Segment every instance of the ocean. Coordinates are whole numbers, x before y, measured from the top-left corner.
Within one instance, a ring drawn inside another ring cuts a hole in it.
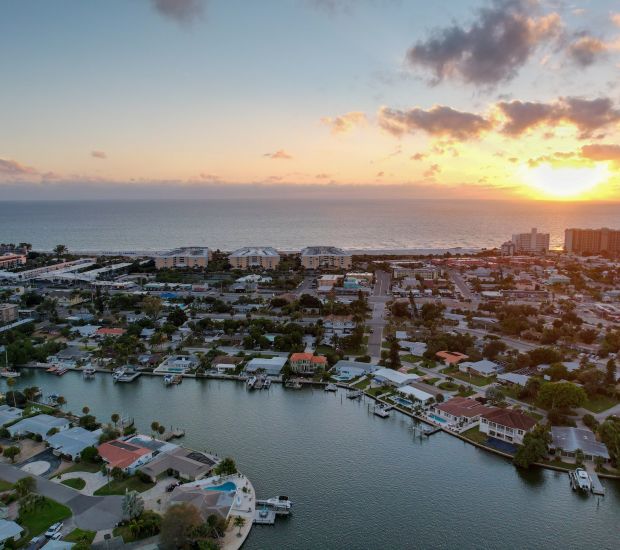
[[[620,203],[569,203],[462,200],[342,200],[275,200],[211,199],[207,200],[12,201],[0,201],[0,242],[30,242],[36,250],[51,250],[56,244],[64,244],[72,251],[95,250],[155,250],[187,245],[206,246],[216,249],[229,250],[248,245],[273,246],[282,250],[295,250],[311,245],[333,245],[352,250],[416,251],[439,250],[456,248],[473,249],[498,246],[516,232],[527,232],[533,227],[551,234],[551,248],[562,248],[565,229],[569,227],[620,227]]]

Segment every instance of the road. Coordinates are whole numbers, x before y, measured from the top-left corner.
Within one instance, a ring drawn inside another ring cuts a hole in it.
[[[366,322],[366,326],[373,331],[369,334],[368,343],[368,353],[374,361],[381,358],[381,345],[383,337],[383,331],[387,323],[385,317],[385,304],[391,299],[389,295],[391,288],[391,277],[389,273],[381,271],[376,271],[375,276],[376,280],[372,295],[368,298],[369,304],[372,309],[372,317]]]
[[[121,503],[122,496],[89,496],[81,494],[76,490],[64,485],[56,483],[39,476],[31,475],[36,481],[36,492],[69,507],[73,513],[75,524],[82,529],[97,531],[111,528],[122,519]],[[7,464],[0,464],[0,478],[12,483],[29,475],[15,466]]]
[[[468,299],[473,301],[477,301],[476,297],[471,291],[468,285],[463,278],[460,273],[454,270],[447,270],[447,271],[457,288],[458,288],[464,299]]]

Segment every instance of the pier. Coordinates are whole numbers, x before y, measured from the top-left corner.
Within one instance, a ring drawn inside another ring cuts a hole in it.
[[[274,525],[276,518],[276,513],[274,510],[270,510],[265,508],[261,509],[256,509],[254,518],[252,523],[259,525]]]
[[[161,437],[161,439],[165,441],[169,441],[172,439],[181,438],[185,436],[185,430],[180,428],[176,428],[165,432],[164,433]]]
[[[589,471],[590,476],[592,485],[592,494],[604,496],[605,494],[605,488],[602,484],[597,474],[593,471]]]

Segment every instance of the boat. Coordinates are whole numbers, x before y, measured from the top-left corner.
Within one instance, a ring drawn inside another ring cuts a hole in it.
[[[301,383],[297,380],[295,379],[291,379],[286,382],[285,387],[291,389],[301,389],[302,387]]]
[[[125,375],[126,371],[124,368],[120,368],[115,370],[112,377],[113,377],[113,382],[115,383],[117,382]]]
[[[58,405],[57,401],[60,396],[59,394],[54,393],[47,395],[47,402],[50,406],[55,407]]]
[[[264,380],[263,389],[269,389],[272,383],[272,380],[269,378],[267,378]]]
[[[252,376],[247,380],[246,384],[249,390],[250,389],[254,389],[255,386],[257,381],[257,377],[256,376]]]
[[[96,369],[91,365],[84,367],[82,372],[83,376],[83,378],[87,379],[91,379],[95,377]]]
[[[347,398],[350,399],[360,399],[363,394],[364,393],[360,390],[352,390],[347,393]]]
[[[257,500],[255,504],[260,505],[273,510],[277,513],[275,514],[283,515],[287,515],[291,513],[293,504],[292,503],[287,496],[278,496],[263,500]]]
[[[330,383],[329,383],[324,387],[324,391],[331,392],[336,392],[338,388],[336,384]]]
[[[21,376],[22,375],[18,372],[7,369],[4,369],[0,370],[0,376],[4,377],[5,378],[16,378]]]
[[[166,374],[163,379],[166,386],[177,385],[181,383],[182,381],[182,375],[178,375]]]
[[[390,416],[389,407],[382,403],[380,404],[376,404],[373,408],[373,414],[382,418],[387,418]]]
[[[55,373],[57,376],[61,376],[65,374],[69,369],[64,367],[60,367],[56,369]]]
[[[579,490],[585,492],[592,492],[592,481],[588,473],[582,468],[578,468],[573,471],[569,472],[569,479],[573,490]]]
[[[58,369],[58,367],[54,365],[54,366],[51,367],[46,369],[46,372],[51,373],[56,373],[56,372]]]
[[[260,390],[263,389],[264,383],[264,379],[261,375],[261,377],[258,377],[255,384],[254,389]]]

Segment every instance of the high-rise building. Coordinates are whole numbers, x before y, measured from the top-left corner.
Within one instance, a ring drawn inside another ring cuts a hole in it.
[[[620,253],[620,230],[616,230],[607,228],[595,229],[583,229],[571,228],[565,230],[565,243],[564,248],[566,252],[578,254],[599,254],[605,252],[615,255]]]
[[[549,245],[550,237],[549,233],[538,233],[536,228],[532,228],[529,233],[512,234],[512,242],[514,245],[516,253],[541,253],[546,254],[549,250]]]

